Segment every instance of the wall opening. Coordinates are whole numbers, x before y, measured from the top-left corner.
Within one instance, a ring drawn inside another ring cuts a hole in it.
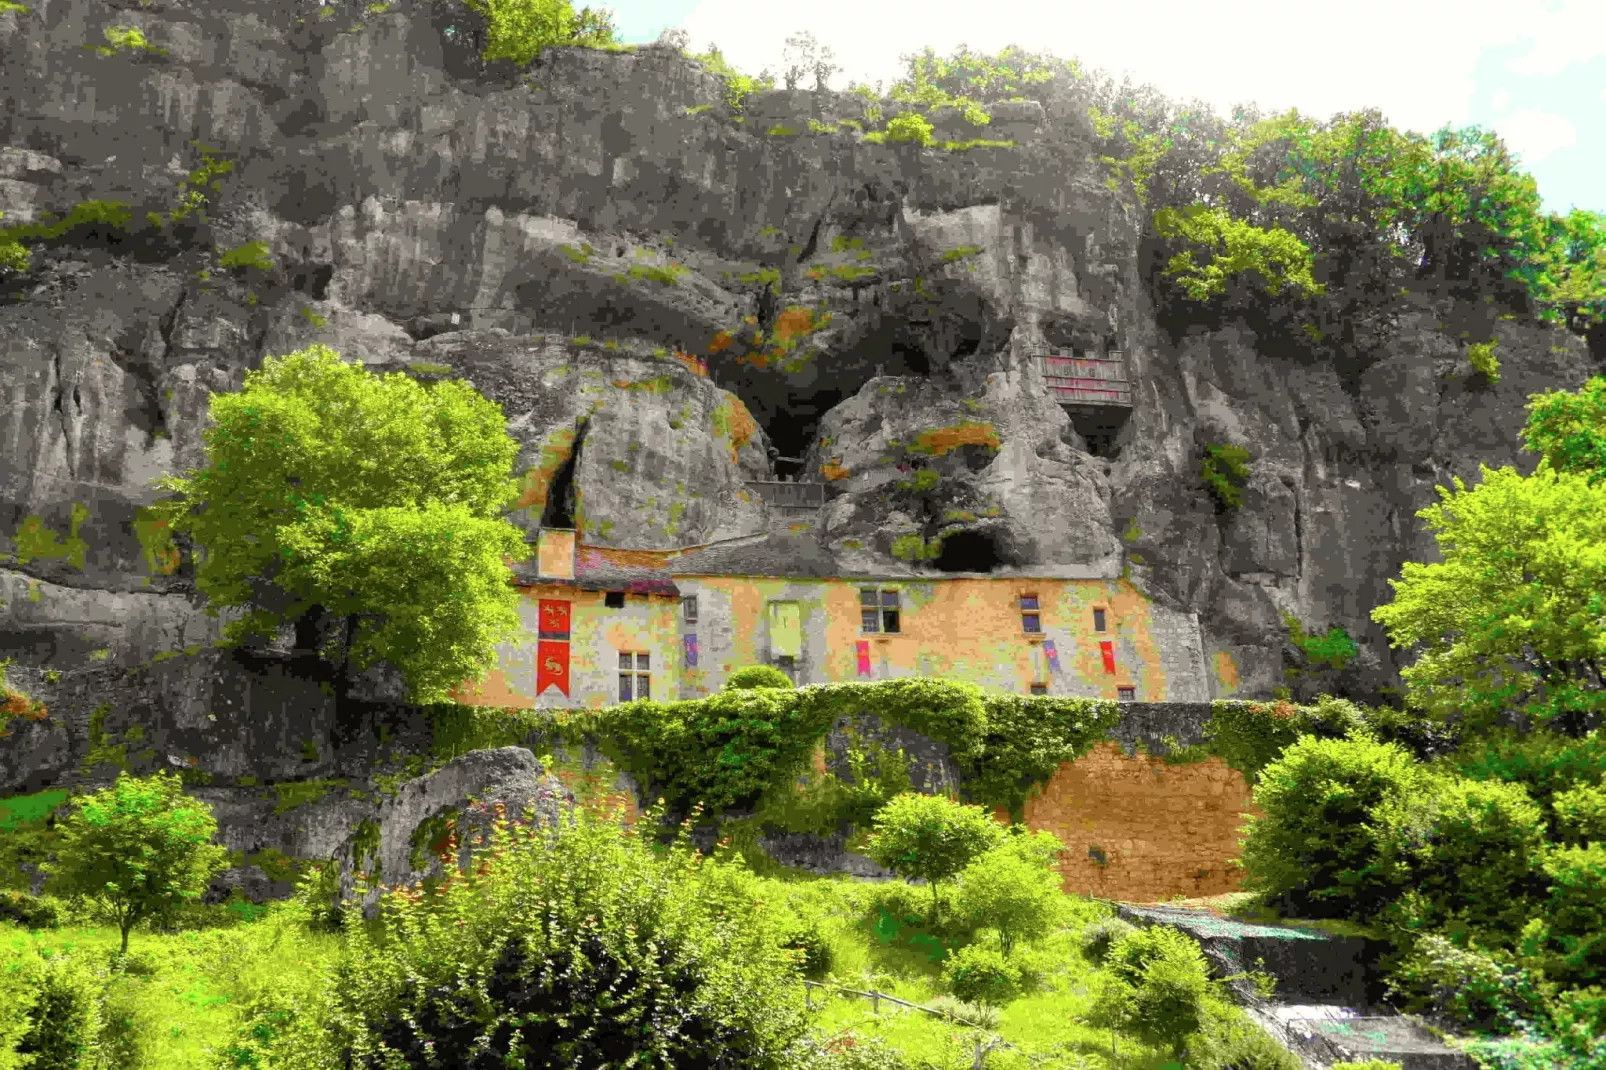
[[[934,567],[940,571],[953,572],[990,572],[1005,564],[994,536],[987,532],[960,531],[944,537],[939,555],[934,562]]]
[[[588,420],[580,420],[577,424],[575,438],[569,456],[558,469],[549,487],[540,525],[545,528],[575,529],[574,519],[576,500],[576,473],[583,443],[589,424]]]

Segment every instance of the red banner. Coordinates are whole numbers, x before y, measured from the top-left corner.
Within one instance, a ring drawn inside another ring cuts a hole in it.
[[[856,644],[858,676],[867,677],[871,674],[870,664],[869,641],[858,641]]]
[[[1112,674],[1116,672],[1115,657],[1112,641],[1102,641],[1099,643],[1103,661],[1103,665],[1106,672]]]
[[[539,600],[539,639],[568,641],[570,637],[571,602],[562,600]]]
[[[556,685],[563,695],[569,696],[569,643],[560,641],[539,640],[538,644],[537,659],[536,690],[538,697],[548,686]]]

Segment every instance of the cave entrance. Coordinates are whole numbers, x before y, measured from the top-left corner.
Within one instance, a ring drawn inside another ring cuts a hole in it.
[[[944,537],[939,555],[933,563],[937,570],[947,572],[984,573],[992,572],[1006,563],[1000,553],[995,537],[987,532],[960,531]]]
[[[1082,411],[1073,411],[1070,406],[1066,406],[1072,427],[1087,444],[1087,452],[1092,456],[1114,460],[1120,453],[1119,439],[1130,415],[1130,410],[1113,407],[1088,407]]]
[[[578,422],[574,441],[568,459],[564,461],[555,474],[549,486],[540,523],[542,528],[571,530],[575,527],[574,520],[576,501],[576,473],[583,444],[589,426],[588,421],[582,420]]]

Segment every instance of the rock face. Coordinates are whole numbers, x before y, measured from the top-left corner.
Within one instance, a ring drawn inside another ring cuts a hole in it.
[[[384,9],[261,0],[148,0],[136,7],[42,0],[0,15],[0,208],[9,226],[95,199],[127,202],[135,220],[176,209],[182,189],[207,197],[206,215],[129,236],[92,223],[34,247],[34,268],[0,283],[0,637],[0,655],[39,669],[130,668],[214,640],[218,624],[195,605],[184,559],[140,510],[158,496],[152,478],[199,463],[208,392],[232,389],[266,356],[322,341],[375,370],[465,378],[502,405],[521,448],[521,524],[577,527],[589,544],[650,550],[697,545],[765,529],[765,508],[743,485],[784,471],[828,484],[823,536],[870,572],[985,571],[990,562],[1129,574],[1158,602],[1200,612],[1216,695],[1264,696],[1284,682],[1288,613],[1313,632],[1344,626],[1364,651],[1335,685],[1365,696],[1396,679],[1397,662],[1368,616],[1405,560],[1433,558],[1433,544],[1413,516],[1453,474],[1476,479],[1478,463],[1533,465],[1517,441],[1528,393],[1579,386],[1596,368],[1581,340],[1559,331],[1499,323],[1502,381],[1489,387],[1465,368],[1455,323],[1425,306],[1341,370],[1229,325],[1173,336],[1160,330],[1141,276],[1139,208],[1109,186],[1089,147],[1085,110],[1058,99],[1000,106],[986,132],[944,116],[941,137],[1012,137],[1017,146],[956,152],[866,142],[850,129],[815,130],[863,113],[849,94],[764,93],[733,116],[719,80],[672,50],[549,49],[528,72],[478,60],[484,20],[453,0],[402,0]],[[1122,351],[1135,390],[1131,417],[1100,456],[1045,389],[1036,354],[1069,349]],[[1252,450],[1252,475],[1241,510],[1219,516],[1197,475],[1203,445],[1232,442]],[[58,730],[32,725],[0,746],[0,771],[11,785],[42,783]],[[202,701],[193,693],[152,696],[196,733],[233,715]],[[86,50],[114,26],[134,26],[161,52]],[[273,267],[223,268],[218,255],[260,241]],[[204,173],[203,146],[233,169]]]
[[[509,821],[523,821],[527,813],[534,822],[548,827],[561,820],[565,807],[572,808],[575,798],[556,777],[547,774],[529,751],[516,746],[474,751],[458,757],[435,772],[402,785],[395,797],[383,803],[369,825],[360,827],[333,853],[341,866],[342,895],[351,895],[364,884],[363,904],[371,908],[378,900],[380,885],[410,884],[443,871],[431,841],[445,833],[444,817],[456,820],[459,864],[466,867],[473,848],[487,842],[496,804],[501,804]],[[372,882],[357,880],[358,872],[378,878]]]

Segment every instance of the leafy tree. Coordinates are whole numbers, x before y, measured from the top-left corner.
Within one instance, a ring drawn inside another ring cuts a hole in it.
[[[1263,228],[1232,217],[1224,210],[1196,203],[1184,209],[1160,208],[1154,215],[1155,231],[1163,238],[1182,238],[1193,245],[1171,256],[1164,271],[1196,302],[1224,293],[1229,282],[1242,275],[1267,292],[1297,291],[1306,294],[1321,293],[1322,287],[1311,277],[1311,251],[1297,236],[1279,227]],[[1202,264],[1195,259],[1197,253],[1207,257]]]
[[[1400,827],[1419,817],[1408,805],[1423,798],[1430,782],[1423,768],[1400,747],[1361,736],[1345,739],[1299,738],[1261,772],[1253,797],[1261,815],[1250,819],[1243,844],[1243,861],[1249,885],[1269,897],[1283,897],[1308,916],[1367,918],[1396,895],[1406,881]]]
[[[1576,391],[1552,391],[1541,394],[1530,395],[1529,416],[1522,433],[1525,449],[1542,454],[1542,462],[1554,471],[1585,474],[1592,485],[1606,478],[1606,376],[1595,376]]]
[[[448,380],[425,386],[402,374],[375,376],[319,344],[287,356],[268,358],[238,392],[213,396],[205,445],[208,464],[183,478],[169,477],[161,484],[180,495],[158,507],[176,529],[201,546],[196,581],[213,614],[226,607],[248,610],[224,630],[229,640],[272,635],[294,624],[299,648],[315,648],[337,667],[337,686],[343,695],[351,666],[362,670],[383,660],[400,670],[417,702],[441,701],[455,687],[482,674],[494,657],[494,645],[518,630],[517,601],[505,561],[529,556],[522,534],[500,514],[517,493],[511,467],[519,446],[507,434],[502,409],[465,384]]]
[[[834,56],[833,50],[817,41],[811,33],[800,32],[788,36],[785,42],[783,80],[786,89],[794,90],[803,76],[814,75],[816,92],[825,92],[830,77],[841,69],[833,64]]]
[[[1483,482],[1470,491],[1458,477],[1454,495],[1440,486],[1441,502],[1417,513],[1434,529],[1444,561],[1435,564],[1405,563],[1392,603],[1376,608],[1371,615],[1387,629],[1392,646],[1419,649],[1418,660],[1401,671],[1408,685],[1407,704],[1437,717],[1482,730],[1493,726],[1506,711],[1519,710],[1537,723],[1579,737],[1606,706],[1606,484],[1580,473],[1540,469],[1526,479],[1509,467],[1496,471],[1483,466]]]
[[[1093,1017],[1096,1022],[1124,1028],[1144,1042],[1166,1048],[1179,1060],[1190,1038],[1198,1034],[1205,1024],[1210,992],[1208,966],[1196,942],[1178,930],[1162,925],[1131,932],[1111,946],[1094,1004]]]
[[[1007,844],[990,851],[970,863],[961,873],[957,905],[959,913],[973,928],[993,928],[999,933],[1001,950],[1007,958],[1018,943],[1032,941],[1047,934],[1061,915],[1065,903],[1062,879],[1056,871]]]
[[[402,891],[385,899],[382,932],[348,926],[346,955],[337,975],[329,1032],[344,1065],[565,1068],[631,1065],[779,1070],[806,1025],[793,955],[781,946],[759,903],[762,890],[739,861],[702,857],[682,835],[664,851],[612,821],[581,810],[555,828],[536,830],[496,821],[490,853],[475,870],[446,884],[431,903]]]
[[[931,884],[934,922],[940,913],[938,885],[962,871],[973,859],[999,844],[1007,834],[982,807],[965,805],[943,796],[908,793],[895,797],[875,815],[867,853],[871,858],[907,879],[925,879]]]
[[[560,45],[603,45],[615,43],[616,33],[609,10],[585,7],[576,12],[569,0],[462,0],[465,5],[487,17],[487,39],[482,58],[487,61],[510,60],[522,67],[536,59],[545,48]]]
[[[226,864],[227,850],[212,843],[218,826],[209,806],[184,794],[180,778],[163,772],[137,779],[123,772],[113,786],[73,801],[73,812],[59,825],[58,860],[45,866],[57,893],[80,900],[120,929],[122,953],[127,951],[130,931],[142,921],[169,915],[177,908],[201,897],[212,875]]]
[[[1024,979],[1020,967],[995,950],[968,944],[949,956],[943,963],[943,979],[950,992],[962,1001],[996,1007],[1003,1006],[1022,993]]]

